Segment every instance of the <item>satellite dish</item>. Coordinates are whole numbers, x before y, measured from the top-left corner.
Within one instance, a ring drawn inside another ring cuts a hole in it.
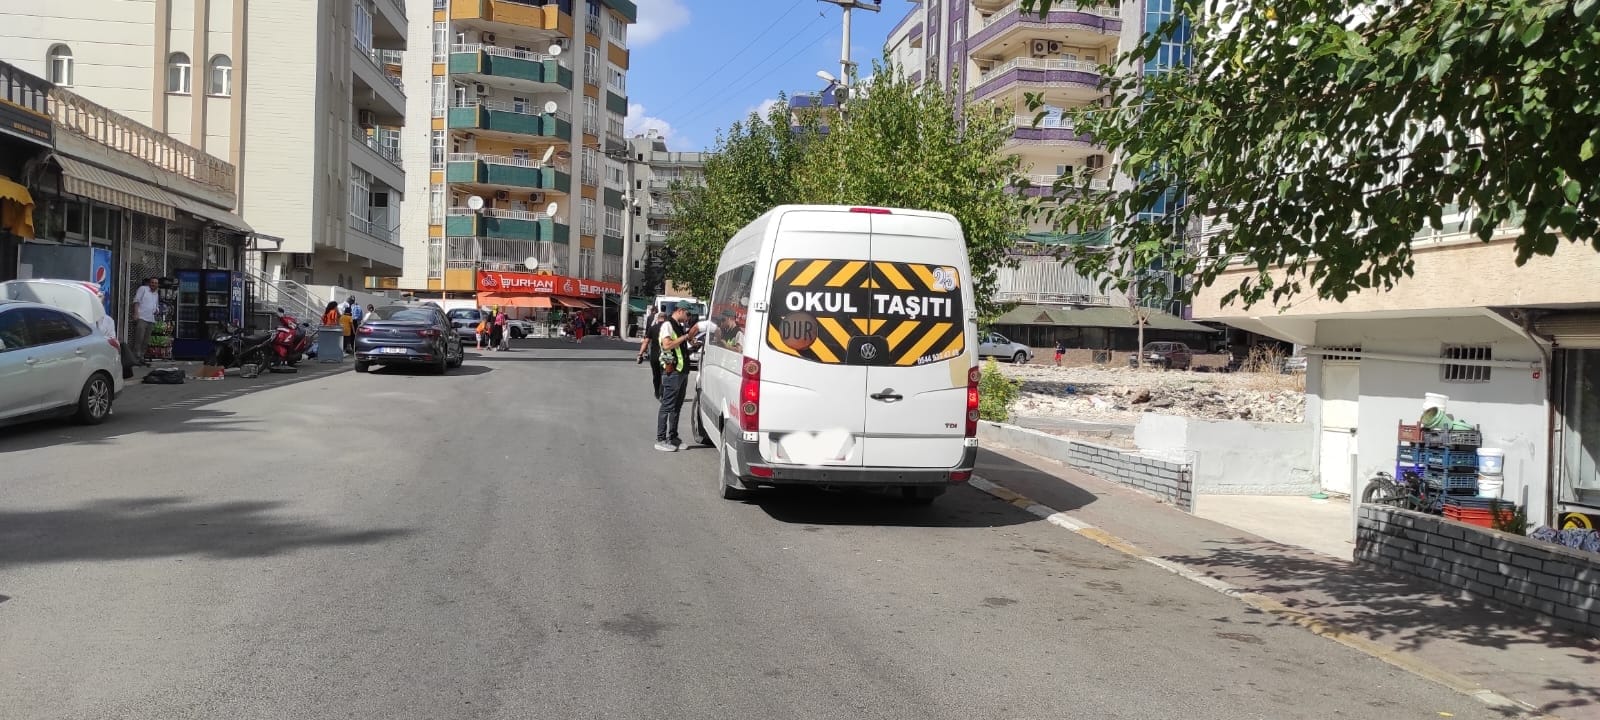
[[[824,70],[818,70],[816,76],[828,83],[832,84],[837,82],[836,78],[828,72]]]
[[[471,210],[476,211],[481,210],[484,206],[484,201],[482,197],[476,195],[472,195],[467,200],[467,205]]]
[[[545,214],[549,217],[554,217],[559,208],[558,204],[555,202],[550,202],[545,209]]]
[[[523,264],[525,268],[531,271],[537,270],[539,266],[539,262],[537,258],[538,257],[530,256],[524,259]]]
[[[572,156],[570,152],[565,150],[559,150],[556,154],[556,158],[564,161],[571,160]]]
[[[560,106],[554,101],[547,101],[544,106],[544,111],[548,114],[557,112]]]
[[[545,152],[541,160],[541,164],[548,164],[553,156],[555,151],[555,147],[551,145]]]
[[[552,44],[547,49],[547,54],[551,56],[559,56],[565,49],[559,44]]]

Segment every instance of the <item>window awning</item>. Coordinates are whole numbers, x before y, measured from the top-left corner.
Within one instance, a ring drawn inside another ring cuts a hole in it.
[[[33,239],[35,235],[33,220],[34,202],[27,188],[0,174],[0,201],[6,201],[0,204],[0,228],[25,239]]]
[[[97,201],[168,220],[174,220],[177,202],[172,195],[159,188],[57,153],[53,158],[62,168],[63,188],[66,192],[91,198]]]
[[[478,292],[477,297],[477,303],[480,307],[485,306],[497,306],[547,309],[552,307],[551,299],[547,296],[520,294],[508,294],[489,292]]]
[[[172,198],[175,202],[177,208],[201,218],[242,233],[254,233],[253,229],[238,215],[223,209],[180,195],[172,194]]]
[[[564,307],[571,309],[589,309],[595,306],[583,300],[573,298],[561,297],[557,296],[552,299]]]

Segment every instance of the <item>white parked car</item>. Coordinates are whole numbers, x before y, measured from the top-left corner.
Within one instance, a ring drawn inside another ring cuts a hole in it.
[[[1021,343],[1014,342],[1002,335],[992,332],[984,335],[979,341],[978,354],[980,359],[995,357],[1005,359],[1018,364],[1030,361],[1033,357],[1032,349]]]
[[[718,447],[719,488],[723,498],[738,498],[757,486],[799,485],[893,491],[912,503],[931,502],[953,484],[970,480],[977,453],[978,405],[975,314],[967,250],[961,224],[948,213],[886,208],[788,205],[772,209],[735,234],[721,254],[708,319],[715,325],[705,346],[690,412],[697,441]]]
[[[71,415],[84,424],[99,424],[111,414],[114,401],[124,388],[119,341],[114,337],[108,337],[71,312],[40,303],[0,300],[0,421],[11,421],[58,415]]]

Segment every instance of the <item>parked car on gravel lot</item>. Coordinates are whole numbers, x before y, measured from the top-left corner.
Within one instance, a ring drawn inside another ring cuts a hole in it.
[[[113,402],[124,388],[119,341],[96,330],[75,314],[40,303],[0,300],[0,421],[14,421],[54,415],[72,415],[79,423],[98,424],[111,415]]]
[[[1018,364],[1030,361],[1034,355],[1032,349],[1021,343],[1014,342],[1002,335],[990,332],[980,338],[978,348],[978,355],[980,359],[995,357],[1006,359]]]
[[[1143,349],[1144,365],[1158,367],[1165,369],[1190,370],[1192,363],[1193,355],[1191,350],[1184,343],[1176,342],[1152,342],[1146,344]],[[1140,353],[1132,353],[1129,357],[1129,367],[1138,367]]]
[[[365,373],[374,365],[406,364],[427,366],[439,374],[461,365],[464,357],[463,344],[458,333],[454,332],[449,319],[443,310],[429,306],[387,306],[377,308],[358,330],[355,341],[355,371]]]

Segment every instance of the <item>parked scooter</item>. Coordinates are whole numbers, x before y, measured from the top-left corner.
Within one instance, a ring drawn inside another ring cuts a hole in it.
[[[282,308],[278,308],[276,313],[280,326],[276,329],[273,344],[274,353],[273,364],[291,367],[307,356],[315,340],[315,334],[310,322],[299,323]]]
[[[251,378],[258,376],[261,370],[267,366],[269,357],[276,334],[272,332],[246,336],[245,329],[224,322],[221,332],[214,338],[214,347],[206,363],[213,366],[240,369],[242,377]]]

